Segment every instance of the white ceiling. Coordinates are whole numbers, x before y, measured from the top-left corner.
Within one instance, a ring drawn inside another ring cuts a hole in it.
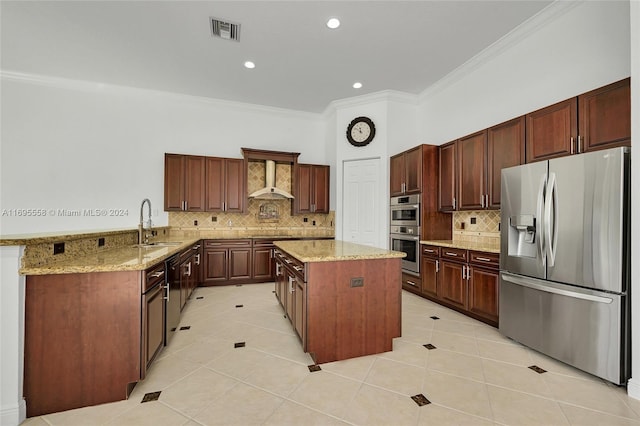
[[[143,88],[313,112],[323,112],[332,101],[384,90],[395,90],[418,94],[550,4],[545,1],[297,1],[43,1],[0,1],[1,31],[1,67],[3,71],[36,74]],[[209,25],[210,16],[241,23],[240,42],[213,39]],[[330,17],[338,17],[343,24],[336,30],[329,30],[324,23]],[[250,71],[242,66],[245,60],[255,61],[257,67]],[[356,80],[364,85],[359,91],[351,87]]]

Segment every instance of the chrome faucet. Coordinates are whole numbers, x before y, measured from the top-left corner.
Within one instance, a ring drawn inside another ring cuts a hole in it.
[[[138,244],[148,244],[148,234],[144,230],[145,228],[144,226],[143,209],[146,202],[148,205],[148,219],[147,224],[150,229],[152,227],[151,212],[151,204],[150,199],[146,198],[141,202],[140,215],[140,221],[138,229],[139,235]],[[144,231],[144,237],[142,236]]]

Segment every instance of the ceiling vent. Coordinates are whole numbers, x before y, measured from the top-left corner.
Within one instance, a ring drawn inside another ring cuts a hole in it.
[[[211,17],[211,24],[212,36],[221,38],[226,40],[230,40],[239,41],[240,24],[221,20],[217,18]]]

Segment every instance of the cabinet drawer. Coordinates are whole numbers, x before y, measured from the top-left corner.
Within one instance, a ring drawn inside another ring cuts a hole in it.
[[[252,243],[252,239],[240,239],[236,240],[204,240],[204,248],[235,247],[251,247]]]
[[[278,249],[276,249],[275,252],[276,259],[281,261],[282,264],[294,274],[306,282],[305,273],[305,264],[297,259]]]
[[[442,247],[430,245],[422,245],[422,252],[423,256],[434,257],[439,257],[441,248]]]
[[[165,279],[165,265],[163,261],[161,263],[153,267],[146,270],[144,280],[143,293],[154,287],[158,282],[163,283]]]
[[[466,262],[467,260],[467,250],[463,249],[452,248],[446,247],[442,247],[440,252],[440,256],[444,259],[455,260],[455,261]]]
[[[402,283],[403,287],[417,289],[415,290],[421,291],[421,278],[419,277],[407,274],[402,274]]]
[[[480,252],[474,251],[469,251],[469,263],[484,266],[490,267],[495,269],[499,268],[499,253]]]

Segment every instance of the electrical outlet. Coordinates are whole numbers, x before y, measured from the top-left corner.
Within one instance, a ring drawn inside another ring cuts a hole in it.
[[[212,222],[217,222],[217,218],[216,216],[212,216],[211,218]]]
[[[470,223],[472,224],[476,224],[476,219],[475,217],[471,217],[470,219]]]
[[[64,253],[65,249],[65,243],[63,242],[59,242],[61,243],[54,243],[53,248],[53,254],[55,255]]]
[[[196,220],[194,220],[194,226],[197,226],[198,225],[198,221]]]
[[[358,277],[354,278],[351,278],[350,285],[350,287],[354,288],[355,287],[363,287],[364,283],[364,278],[362,277]]]
[[[307,223],[308,222],[308,218],[304,217],[306,218],[303,218],[303,222]]]
[[[105,238],[102,237],[98,239],[98,246],[101,247],[105,245]]]
[[[313,227],[314,226],[316,225],[316,221],[314,219],[312,222]]]

